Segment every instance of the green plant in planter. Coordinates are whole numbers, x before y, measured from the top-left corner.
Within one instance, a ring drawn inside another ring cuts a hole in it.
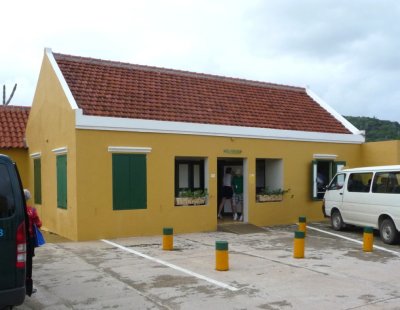
[[[197,190],[193,191],[193,198],[207,197],[208,196],[208,192],[207,189],[203,189],[205,190]]]
[[[191,189],[181,189],[178,193],[178,197],[176,197],[175,202],[176,205],[202,205],[206,204],[206,199],[208,195],[208,193],[207,189],[201,190],[196,190],[192,191]]]
[[[179,189],[178,196],[178,197],[185,198],[192,197],[193,195],[192,191],[189,189],[181,189],[180,191]]]
[[[270,190],[269,187],[266,187],[260,191],[260,195],[274,195],[276,196],[283,195],[289,192],[291,190],[289,189],[285,190],[281,188]]]
[[[187,198],[193,198],[206,197],[208,196],[208,192],[207,189],[201,190],[196,190],[192,191],[191,189],[183,189],[178,192],[178,197]]]

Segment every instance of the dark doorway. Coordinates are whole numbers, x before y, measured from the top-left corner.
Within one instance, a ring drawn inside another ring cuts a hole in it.
[[[243,175],[243,158],[219,158],[217,161],[217,184],[218,188],[217,193],[218,200],[217,209],[218,214],[218,208],[222,199],[223,178],[226,168],[230,167],[232,171],[232,175],[239,174]],[[226,203],[222,211],[222,216],[232,216],[232,210],[231,206],[227,206]],[[243,203],[242,201],[240,212],[238,211],[239,215],[243,213]]]
[[[331,179],[332,177],[332,161],[318,161],[317,164],[317,198],[321,200],[324,196],[326,187]]]

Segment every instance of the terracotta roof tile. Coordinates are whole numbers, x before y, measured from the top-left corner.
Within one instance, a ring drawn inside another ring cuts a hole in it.
[[[151,67],[58,54],[53,54],[77,103],[85,115],[143,119],[252,127],[350,134],[349,130],[340,122],[311,98],[304,88],[295,87],[181,71]]]
[[[27,148],[24,138],[25,138],[25,131],[29,115],[30,107],[16,106],[8,106],[0,105],[0,148]]]

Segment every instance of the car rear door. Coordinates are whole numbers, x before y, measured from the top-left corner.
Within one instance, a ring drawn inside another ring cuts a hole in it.
[[[18,173],[14,165],[8,157],[0,155],[0,250],[0,298],[4,292],[9,298],[15,290],[19,288],[19,292],[25,287],[26,236],[26,225],[25,218],[26,216],[25,203],[22,196],[22,192]],[[21,299],[21,294],[16,294],[16,305]]]

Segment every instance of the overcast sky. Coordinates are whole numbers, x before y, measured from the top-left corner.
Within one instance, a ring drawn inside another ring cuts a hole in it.
[[[54,52],[212,74],[297,86],[308,87],[326,102],[343,115],[376,117],[382,119],[400,121],[399,105],[400,101],[400,1],[394,0],[239,0],[195,0],[91,1],[84,0],[36,1],[24,1],[15,0],[1,2],[0,30],[0,85],[7,84],[7,98],[16,82],[19,86],[11,103],[15,105],[31,105],[39,73],[45,47],[51,48]]]

